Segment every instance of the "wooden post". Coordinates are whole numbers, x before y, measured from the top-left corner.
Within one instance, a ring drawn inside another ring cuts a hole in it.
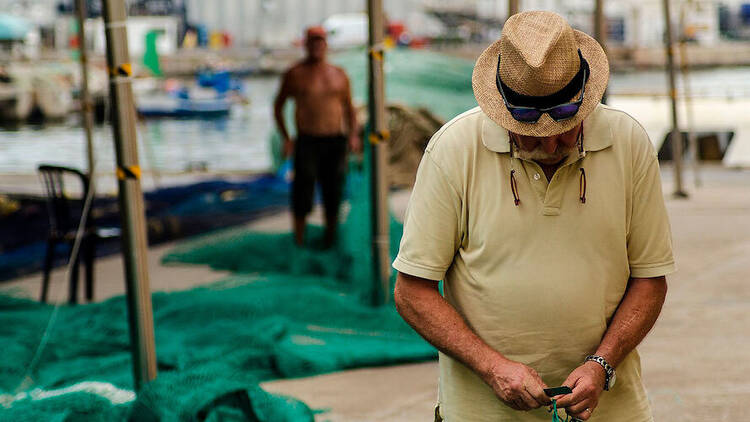
[[[683,84],[683,93],[686,116],[686,127],[688,134],[688,141],[690,160],[692,165],[695,187],[701,187],[700,166],[700,155],[699,148],[695,132],[692,124],[694,120],[693,115],[693,110],[692,95],[690,87],[689,66],[689,61],[687,55],[687,44],[684,35],[679,38],[680,64],[681,73]],[[685,25],[685,18],[687,5],[683,3],[680,10],[680,27],[684,29]]]
[[[91,99],[88,87],[88,58],[86,48],[85,24],[87,16],[86,0],[76,0],[76,10],[78,22],[78,33],[80,60],[82,76],[80,98],[81,115],[86,139],[89,185],[89,189],[95,189],[95,183],[94,178],[95,172],[94,165],[93,126],[94,122],[93,111],[93,103]]]
[[[125,0],[104,0],[103,5],[103,14],[105,29],[109,75],[110,99],[112,106],[112,123],[116,156],[116,168],[119,192],[119,204],[122,227],[122,239],[129,321],[135,388],[137,392],[145,383],[154,379],[157,375],[152,307],[147,265],[147,238],[143,198],[140,181],[141,172],[138,162],[136,128],[136,116],[131,83],[132,74],[127,41]]]
[[[513,15],[519,12],[519,0],[508,0],[508,18]]]
[[[682,139],[678,124],[677,105],[677,92],[675,80],[675,73],[673,51],[672,30],[669,0],[663,0],[663,4],[665,24],[665,36],[667,60],[667,70],[670,88],[670,92],[672,116],[672,129],[670,139],[672,150],[674,173],[674,196],[680,198],[688,198],[687,193],[683,191],[682,174],[682,158],[683,150]]]
[[[386,119],[383,61],[384,57],[384,22],[382,4],[382,0],[368,0],[369,28],[369,122],[370,130],[369,139],[371,150],[371,191],[373,223],[372,229],[373,237],[373,245],[374,271],[383,291],[383,303],[391,302],[390,281],[390,246],[388,194],[389,185],[387,176],[388,156],[388,148],[387,141],[389,136]]]
[[[607,28],[604,10],[604,0],[595,0],[595,9],[593,27],[594,25],[594,38],[597,40],[607,54],[607,47],[606,43],[607,39]],[[605,90],[601,100],[604,105],[607,101],[607,90]]]

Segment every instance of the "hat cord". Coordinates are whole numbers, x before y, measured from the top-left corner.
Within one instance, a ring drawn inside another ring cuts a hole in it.
[[[514,204],[517,208],[520,203],[520,196],[518,190],[517,182],[515,177],[516,169],[512,168],[510,172],[510,182],[511,190],[514,200]],[[508,133],[510,147],[511,167],[515,167],[514,164],[516,158],[513,149],[516,145],[514,140],[510,131]]]
[[[583,167],[578,168],[580,172],[579,187],[579,198],[581,203],[584,204],[586,203],[586,192],[587,184],[585,170]],[[579,156],[583,156],[584,152],[584,127],[582,124],[579,133],[578,144]]]
[[[586,176],[585,171],[583,167],[582,167],[578,169],[580,170],[579,192],[580,194],[579,198],[582,204],[586,204]]]
[[[513,169],[510,172],[510,180],[511,190],[514,198],[514,202],[515,206],[519,206],[520,202],[520,199],[518,195],[517,188],[517,183],[515,179],[514,175],[516,171],[517,170]]]

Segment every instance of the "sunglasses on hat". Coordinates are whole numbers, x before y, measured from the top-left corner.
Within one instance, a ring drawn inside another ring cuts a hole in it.
[[[569,102],[548,107],[518,106],[511,104],[506,96],[505,90],[511,91],[516,97],[524,97],[528,100],[533,101],[534,97],[526,96],[513,91],[503,83],[500,77],[500,55],[498,55],[498,62],[496,76],[496,84],[505,105],[515,120],[525,123],[536,123],[544,113],[548,113],[552,119],[558,122],[573,118],[579,110],[584,98],[585,90],[585,85],[589,75],[588,64],[582,56],[579,49],[579,56],[581,60],[581,67],[578,73],[568,85],[557,93],[544,97],[540,97],[540,99],[550,101],[548,99],[568,95],[566,94],[574,85],[570,85],[578,79],[581,78],[580,98],[573,102]],[[571,94],[566,97],[570,98]]]

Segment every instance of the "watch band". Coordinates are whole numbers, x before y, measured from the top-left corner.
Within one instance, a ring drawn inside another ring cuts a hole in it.
[[[592,361],[597,363],[601,365],[605,371],[605,377],[604,390],[607,391],[610,389],[610,382],[613,377],[615,373],[615,369],[602,357],[597,355],[590,355],[586,357],[585,362]]]

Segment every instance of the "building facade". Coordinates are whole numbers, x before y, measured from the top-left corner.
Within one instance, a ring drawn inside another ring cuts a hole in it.
[[[306,27],[320,24],[331,15],[349,13],[366,13],[367,2],[362,0],[184,0],[187,12],[188,23],[205,25],[207,31],[226,31],[234,40],[235,44],[244,45],[261,45],[272,48],[277,47],[288,47],[300,39]],[[422,11],[422,0],[384,0],[384,9],[388,18],[398,20],[419,22],[414,15]]]
[[[705,45],[711,45],[721,42],[727,31],[722,29],[722,22],[726,21],[740,36],[743,30],[750,33],[750,0],[671,0],[671,12],[676,39],[683,38]],[[663,44],[665,26],[662,0],[604,0],[605,14],[608,25],[609,42],[635,48],[657,46]],[[519,0],[519,10],[550,10],[565,16],[573,26],[588,33],[593,33],[593,20],[594,0]],[[463,1],[443,0],[424,0],[424,6],[438,9],[471,11],[481,18],[496,18],[504,20],[508,12],[508,0],[467,0]],[[747,16],[743,18],[743,9]]]

